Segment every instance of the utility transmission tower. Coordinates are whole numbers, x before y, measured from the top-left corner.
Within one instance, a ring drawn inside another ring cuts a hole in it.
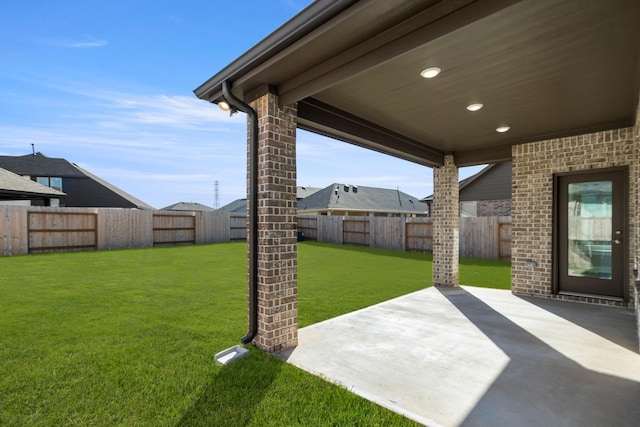
[[[217,209],[219,208],[219,185],[218,180],[215,180],[214,185],[214,208]]]

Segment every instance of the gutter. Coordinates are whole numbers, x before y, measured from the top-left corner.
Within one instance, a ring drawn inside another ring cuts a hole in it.
[[[222,90],[223,96],[230,106],[247,114],[250,122],[249,143],[249,247],[249,329],[246,335],[241,338],[241,343],[246,344],[252,342],[257,333],[258,325],[258,313],[257,309],[258,301],[257,273],[258,261],[258,212],[257,208],[258,202],[258,117],[256,111],[250,106],[233,94],[231,90],[231,84],[226,80],[222,82]]]
[[[240,77],[285,49],[303,37],[327,22],[358,1],[356,0],[316,0],[253,47],[193,91],[197,97],[204,100],[214,101],[220,94],[220,85],[223,81],[236,80]]]

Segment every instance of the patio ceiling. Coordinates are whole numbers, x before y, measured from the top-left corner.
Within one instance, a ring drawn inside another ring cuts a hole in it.
[[[221,82],[231,81],[235,93],[249,102],[269,89],[279,94],[281,105],[299,102],[299,127],[429,166],[441,166],[444,154],[454,154],[459,166],[510,160],[512,144],[630,126],[635,122],[640,86],[640,3],[636,0],[476,0],[410,1],[395,0],[319,1],[314,3],[194,91],[198,97],[214,102],[221,98]],[[443,72],[433,79],[423,79],[419,72],[428,67],[439,67]],[[483,103],[483,109],[472,113],[464,108],[471,103]],[[495,132],[498,126],[510,126],[508,133]]]

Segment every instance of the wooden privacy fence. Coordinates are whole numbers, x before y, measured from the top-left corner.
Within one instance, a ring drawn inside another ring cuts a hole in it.
[[[225,212],[189,212],[155,211],[100,208],[61,208],[0,205],[0,255],[9,255],[48,252],[56,252],[99,249],[117,249],[147,247],[165,245],[210,243],[231,241],[230,215]]]
[[[153,242],[154,246],[183,244],[196,244],[196,218],[195,214],[161,215],[153,214]]]
[[[492,216],[494,217],[464,217],[460,219],[459,236],[459,249],[461,257],[491,259],[496,259],[509,260],[511,257],[511,217]]]
[[[203,212],[154,211],[99,208],[61,208],[0,205],[0,255],[15,255],[33,253],[105,249],[119,249],[171,245],[224,242],[247,239],[246,216],[221,211]],[[358,245],[404,251],[432,252],[432,218],[407,218],[385,217],[300,215],[298,219],[298,228],[307,239],[333,243]],[[466,257],[496,259],[511,259],[511,217],[480,217],[476,218],[460,218],[460,255]]]
[[[350,217],[313,215],[299,215],[298,220],[298,230],[303,232],[306,239],[339,244],[349,244],[404,251],[423,252],[433,252],[432,218],[369,217],[359,216]],[[465,257],[508,260],[511,256],[511,217],[465,217],[460,219],[460,256]]]
[[[230,217],[230,240],[234,241],[247,240],[247,215],[231,214]]]
[[[83,212],[57,212],[36,211],[27,213],[27,234],[28,252],[33,253],[57,251],[70,251],[77,250],[98,249],[98,226],[97,213]]]

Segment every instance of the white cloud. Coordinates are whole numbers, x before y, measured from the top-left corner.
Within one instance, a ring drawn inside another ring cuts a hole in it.
[[[233,117],[212,104],[192,96],[154,93],[138,88],[127,91],[105,90],[98,83],[93,84],[77,81],[48,81],[41,76],[21,77],[13,77],[22,83],[46,88],[68,96],[57,96],[57,105],[47,104],[49,109],[61,117],[78,120],[90,120],[114,128],[123,128],[127,125],[136,124],[173,127],[183,129],[211,129],[215,124],[220,131],[219,125],[226,127],[244,126],[246,118],[243,113]],[[27,106],[31,105],[36,109],[41,108],[43,101],[41,96],[20,95],[15,101]],[[33,93],[39,92],[34,89]]]
[[[214,105],[190,96],[158,94],[142,94],[107,91],[82,85],[67,84],[63,86],[55,86],[56,90],[72,94],[98,103],[94,105],[89,116],[82,113],[76,113],[76,117],[88,117],[101,120],[106,123],[161,125],[186,129],[211,129],[213,124],[236,125],[243,125],[245,120],[243,114],[230,118],[228,112],[223,112]]]
[[[194,97],[137,91],[111,91],[95,86],[79,83],[57,82],[43,85],[59,93],[57,105],[39,103],[37,98],[19,98],[20,107],[30,112],[27,121],[0,120],[0,151],[7,155],[23,155],[31,152],[31,143],[35,144],[35,149],[51,157],[61,157],[77,164],[153,206],[161,207],[183,200],[212,205],[214,181],[220,180],[220,200],[221,204],[243,197],[246,190],[246,118],[241,115],[231,118],[215,106]],[[28,82],[42,87],[41,82]]]
[[[212,123],[243,123],[243,116],[238,116],[233,118],[213,105],[207,103],[194,97],[160,95],[140,95],[136,96],[112,93],[107,95],[106,101],[111,102],[105,107],[117,115],[122,121],[145,124],[176,126],[176,127],[193,129],[210,127]]]
[[[55,38],[39,40],[43,43],[58,47],[78,49],[97,48],[106,46],[108,43],[108,41],[101,39],[96,39],[90,35],[86,35],[81,38],[77,39],[63,38]]]
[[[93,48],[106,46],[109,43],[105,40],[95,40],[91,41],[79,41],[71,42],[68,46],[68,47],[77,48]]]
[[[49,146],[57,151],[76,152],[91,149],[96,156],[105,150],[119,152],[120,158],[157,159],[184,161],[189,156],[195,156],[199,159],[240,155],[244,156],[244,148],[238,148],[238,143],[243,144],[245,139],[245,118],[241,115],[231,118],[215,106],[192,97],[180,95],[130,93],[104,90],[84,84],[73,83],[46,84],[45,86],[71,96],[60,96],[60,106],[47,105],[44,110],[37,99],[22,99],[23,105],[33,111],[34,118],[23,125],[0,121],[0,145],[20,147],[35,143],[38,151],[46,152]],[[36,114],[46,110],[46,114],[36,119]]]
[[[44,155],[66,158],[151,205],[161,207],[180,201],[191,201],[213,206],[215,181],[219,181],[220,206],[246,195],[246,117],[241,115],[231,118],[215,106],[191,96],[153,93],[139,89],[129,90],[106,90],[99,86],[76,82],[43,83],[38,78],[28,82],[58,92],[57,105],[38,103],[37,97],[18,99],[34,118],[23,124],[0,119],[0,147],[9,155],[30,154],[32,142]],[[432,193],[431,172],[428,168],[308,132],[299,131],[297,145],[298,184],[323,187],[335,182],[386,188],[397,188],[418,198]]]

